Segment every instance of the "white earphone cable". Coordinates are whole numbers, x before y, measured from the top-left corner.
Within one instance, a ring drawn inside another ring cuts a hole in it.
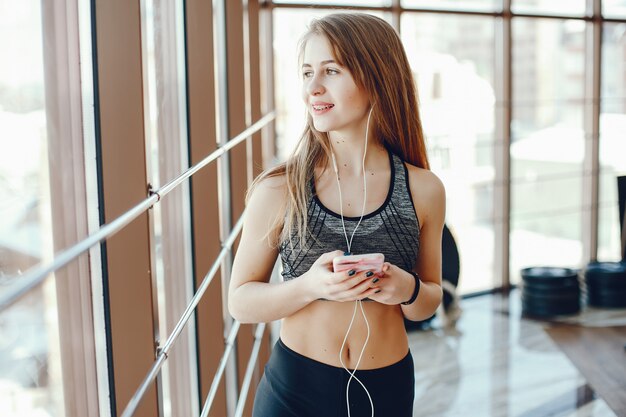
[[[369,399],[372,413],[371,416],[374,417],[374,408],[372,399],[370,393],[360,379],[355,375],[362,358],[370,336],[370,327],[361,300],[356,300],[353,315],[343,341],[339,354],[339,360],[343,367],[350,375],[346,387],[346,400],[348,417],[351,417],[349,399],[349,388],[352,379],[355,379],[362,387],[365,391]],[[342,353],[356,316],[357,306],[360,306],[361,312],[366,324],[367,334],[365,341],[354,369],[350,371],[343,362]],[[353,231],[349,240],[347,234],[344,221],[341,186],[340,184],[337,163],[334,153],[331,153],[333,165],[336,176],[336,181],[339,194],[340,206],[340,213],[342,226],[347,245],[348,253],[351,253],[351,245],[356,231],[361,223],[364,216],[365,208],[367,197],[367,187],[365,171],[365,162],[367,150],[369,127],[370,120],[373,108],[373,105],[369,112],[366,128],[365,141],[365,146],[362,161],[362,169],[364,193],[361,215],[358,222]]]
[[[346,398],[348,417],[351,417],[349,401],[349,387],[352,379],[354,378],[362,387],[365,391],[369,399],[372,412],[372,417],[374,416],[374,410],[373,401],[369,392],[361,380],[357,377],[355,375],[362,358],[370,336],[370,328],[363,308],[362,301],[358,300],[355,304],[355,306],[351,321],[341,347],[339,358],[343,367],[350,375],[346,387]],[[343,361],[341,353],[342,352],[353,324],[356,314],[358,304],[359,305],[366,324],[367,330],[367,336],[354,369],[352,372],[348,369]]]
[[[342,194],[339,178],[336,160],[334,153],[331,153],[334,168],[336,175],[336,181],[339,194],[340,206],[340,214],[342,226],[347,245],[348,252],[351,253],[351,246],[355,233],[362,221],[364,214],[367,195],[367,191],[365,169],[365,162],[367,151],[368,139],[369,125],[373,107],[373,105],[369,113],[367,121],[365,139],[365,146],[362,161],[362,170],[364,191],[364,195],[360,219],[354,229],[349,240],[347,234],[345,226],[343,213]]]

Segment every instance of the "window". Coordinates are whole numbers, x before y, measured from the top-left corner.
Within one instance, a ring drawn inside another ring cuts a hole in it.
[[[2,0],[0,4],[0,55],[3,63],[0,67],[0,294],[15,283],[10,277],[14,277],[41,262],[50,260],[53,253],[46,109],[43,63],[42,10],[40,1],[21,1],[16,3]],[[24,415],[65,416],[57,315],[57,305],[54,281],[49,280],[0,315],[0,399],[0,415]]]
[[[312,4],[324,6],[324,5],[337,6],[337,5],[344,6],[389,6],[392,0],[317,0],[313,2],[306,0],[275,0],[272,2],[278,4],[282,3],[310,5]]]
[[[512,11],[516,13],[532,13],[553,14],[576,15],[582,16],[585,12],[586,2],[585,0],[512,0]]]
[[[151,174],[150,182],[156,190],[188,168],[187,129],[187,112],[185,94],[185,70],[183,30],[183,1],[166,2],[145,1],[142,18],[144,100],[146,104],[145,121],[146,140],[149,145],[149,170]],[[154,229],[154,254],[160,343],[163,344],[174,328],[194,293],[191,252],[191,226],[188,182],[172,190],[170,194],[152,209]],[[174,350],[168,356],[168,360],[163,367],[162,412],[164,416],[179,415],[198,415],[198,375],[192,348],[195,344],[195,324],[192,320],[185,328]]]
[[[618,216],[617,187],[616,177],[626,175],[626,165],[624,135],[626,128],[626,23],[606,23],[603,32],[602,59],[602,87],[600,125],[600,178],[598,260],[615,261],[620,259],[620,225]]]
[[[431,9],[464,11],[468,10],[479,11],[492,11],[499,7],[500,7],[500,0],[469,0],[465,1],[447,0],[402,0],[401,2],[402,6],[409,8],[413,7],[416,8],[424,8]]]
[[[602,0],[602,12],[604,17],[609,18],[615,18],[622,19],[626,18],[626,1],[622,0]]]
[[[582,217],[589,207],[582,207],[583,163],[585,148],[585,135],[583,129],[585,72],[584,61],[585,24],[581,21],[526,18],[516,18],[513,22],[513,105],[511,149],[511,275],[514,283],[522,267],[541,265],[579,267],[583,261],[582,234]]]
[[[493,193],[495,182],[494,155],[494,122],[496,94],[494,88],[494,19],[478,16],[461,16],[442,14],[407,13],[402,14],[402,39],[417,81],[421,115],[432,169],[445,184],[448,202],[446,222],[453,232],[462,257],[460,289],[466,293],[492,288],[494,277],[494,232]],[[449,28],[441,32],[442,27]]]

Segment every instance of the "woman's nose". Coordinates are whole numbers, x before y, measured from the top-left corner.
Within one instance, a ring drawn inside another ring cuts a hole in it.
[[[324,87],[322,83],[320,81],[317,76],[314,76],[309,82],[307,86],[307,93],[310,95],[314,96],[322,94],[324,91]]]

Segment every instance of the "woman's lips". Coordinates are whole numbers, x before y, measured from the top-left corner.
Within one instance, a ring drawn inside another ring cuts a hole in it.
[[[311,107],[314,114],[319,115],[323,114],[331,110],[334,106],[335,105],[331,103],[317,102],[311,104]]]

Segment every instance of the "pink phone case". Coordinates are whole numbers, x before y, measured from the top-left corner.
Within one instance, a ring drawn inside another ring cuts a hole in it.
[[[381,253],[372,253],[368,254],[340,256],[333,259],[333,268],[334,272],[344,271],[353,269],[359,272],[365,270],[377,272],[381,272],[384,261],[384,255]]]

